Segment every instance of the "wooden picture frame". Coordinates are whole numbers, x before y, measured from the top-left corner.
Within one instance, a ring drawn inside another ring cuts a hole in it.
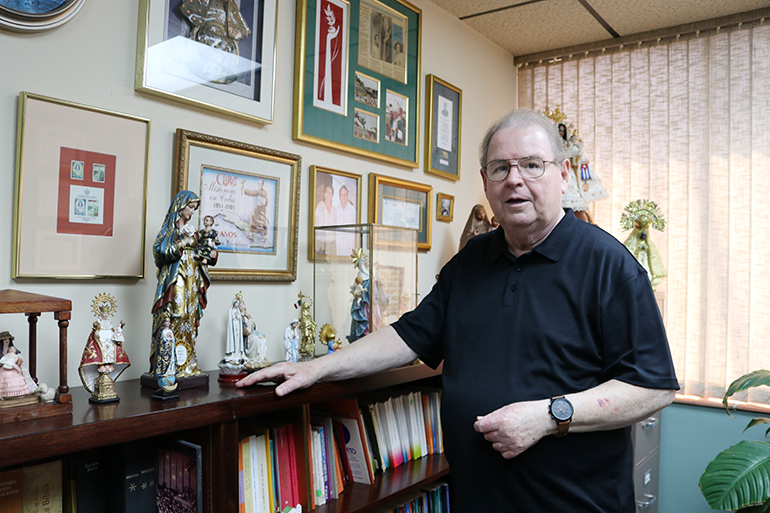
[[[362,176],[354,173],[310,165],[310,187],[309,196],[310,200],[308,214],[309,225],[308,234],[308,259],[313,260],[319,256],[349,259],[352,252],[356,246],[355,241],[330,241],[328,247],[331,254],[327,254],[327,248],[315,248],[315,226],[360,224],[363,199],[362,188]],[[326,208],[325,202],[327,189],[331,189],[331,209]],[[321,217],[328,219],[320,225],[316,224]],[[349,203],[343,210],[342,205],[343,199]]]
[[[425,172],[456,181],[460,180],[460,164],[462,120],[462,90],[433,75],[426,75],[426,116],[427,122],[426,129]]]
[[[436,206],[436,218],[438,221],[449,222],[453,221],[454,196],[442,193],[437,193]]]
[[[177,129],[175,142],[174,187],[172,197],[181,190],[191,190],[200,197],[200,206],[190,221],[196,229],[201,229],[205,216],[211,216],[221,244],[217,247],[219,254],[217,265],[208,268],[213,280],[270,281],[292,281],[296,280],[299,211],[301,156],[181,129]]]
[[[207,15],[208,3],[191,0],[140,0],[135,79],[135,90],[262,124],[273,123],[277,13],[277,0],[240,0],[238,13],[228,13],[229,32],[233,36],[224,39],[207,31]],[[228,50],[213,48],[214,42]]]
[[[417,168],[419,151],[419,110],[415,107],[420,104],[420,68],[422,11],[404,0],[297,0],[293,134],[294,139],[410,168]],[[389,108],[384,97],[386,90],[408,108],[403,109]],[[409,137],[385,137],[392,125]]]
[[[369,223],[407,228],[417,229],[417,250],[429,251],[431,249],[432,211],[432,186],[372,173],[369,176]]]
[[[148,119],[34,94],[23,91],[19,96],[12,258],[11,278],[144,278],[146,212],[150,125]]]

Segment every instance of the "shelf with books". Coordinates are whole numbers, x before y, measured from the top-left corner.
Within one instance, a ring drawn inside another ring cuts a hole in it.
[[[300,482],[307,482],[309,454],[305,445],[311,405],[337,398],[425,380],[440,380],[441,371],[419,364],[390,370],[366,377],[333,383],[324,383],[282,398],[275,396],[272,386],[257,386],[244,389],[227,388],[211,378],[209,388],[185,390],[178,401],[163,403],[151,400],[151,390],[140,387],[139,380],[129,380],[115,383],[120,402],[97,405],[88,402],[89,393],[79,387],[72,389],[74,414],[0,425],[0,471],[26,466],[54,458],[60,458],[67,462],[80,452],[145,439],[183,438],[202,447],[202,499],[204,512],[235,513],[239,511],[238,485],[239,441],[258,419],[268,430],[285,421],[293,425],[295,445],[298,449],[295,458]],[[348,513],[359,511],[355,505],[348,509],[344,504],[363,494],[374,493],[373,500],[381,501],[414,488],[420,482],[429,482],[448,473],[445,461],[439,456],[440,465],[430,467],[423,477],[419,477],[425,462],[409,465],[389,475],[378,475],[373,486],[348,485],[350,499],[333,500]],[[307,508],[311,497],[309,488],[300,486],[299,503]],[[406,473],[406,485],[399,485],[398,476]],[[178,435],[196,434],[191,438]]]

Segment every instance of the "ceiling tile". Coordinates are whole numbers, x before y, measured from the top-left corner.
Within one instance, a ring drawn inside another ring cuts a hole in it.
[[[469,26],[514,55],[522,55],[610,38],[609,34],[577,0],[548,0],[541,2],[529,4],[488,15],[471,18],[465,21]]]

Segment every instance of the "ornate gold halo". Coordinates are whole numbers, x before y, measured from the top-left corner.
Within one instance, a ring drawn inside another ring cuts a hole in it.
[[[102,310],[104,309],[108,312],[110,316],[114,315],[117,309],[117,303],[114,297],[106,293],[102,293],[97,295],[92,302],[92,311],[96,317],[101,317]]]

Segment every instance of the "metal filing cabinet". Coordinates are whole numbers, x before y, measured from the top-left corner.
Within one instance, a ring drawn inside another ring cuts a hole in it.
[[[660,460],[661,412],[657,412],[646,419],[637,423],[632,426],[632,439],[634,451],[634,473],[633,477],[634,483],[637,513],[657,513],[658,509],[659,476]]]

